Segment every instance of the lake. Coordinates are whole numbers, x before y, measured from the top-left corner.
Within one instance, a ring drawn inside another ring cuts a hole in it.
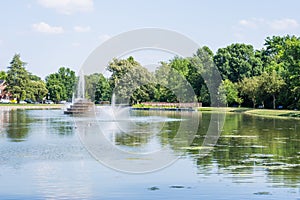
[[[207,147],[208,151],[203,156],[203,144],[213,114],[208,112],[196,112],[191,113],[147,111],[129,111],[132,121],[121,120],[113,121],[105,117],[100,119],[87,120],[83,117],[73,117],[63,114],[62,110],[14,110],[0,112],[0,199],[184,199],[300,199],[300,120],[288,119],[277,119],[258,117],[237,113],[227,113],[224,125],[219,127],[221,134],[214,148]],[[184,126],[189,126],[190,115],[197,115],[199,126],[186,129],[181,134],[177,134],[181,128],[180,124],[188,123]],[[106,145],[112,144],[120,153],[115,154],[101,145],[104,140]],[[103,141],[97,141],[97,136],[94,132],[101,129]],[[188,133],[194,130],[192,140]],[[212,126],[212,131],[217,127]]]

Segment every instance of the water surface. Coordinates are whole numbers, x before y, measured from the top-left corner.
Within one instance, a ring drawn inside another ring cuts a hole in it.
[[[240,114],[227,114],[224,126],[216,147],[205,157],[201,156],[201,146],[211,118],[211,113],[199,113],[200,125],[192,145],[185,148],[177,148],[176,144],[169,143],[176,133],[181,122],[180,114],[173,112],[154,113],[156,112],[135,111],[131,113],[136,119],[144,130],[157,130],[140,135],[124,134],[115,132],[107,126],[106,133],[118,148],[132,152],[150,152],[154,149],[158,149],[167,145],[173,151],[175,155],[180,154],[181,158],[173,164],[156,172],[143,174],[130,174],[117,171],[102,165],[91,156],[82,144],[78,135],[78,129],[72,117],[62,114],[62,110],[19,110],[0,112],[0,199],[180,199],[184,198],[189,199],[299,199],[300,169],[299,159],[300,155],[300,121],[264,118]],[[109,122],[101,122],[103,126]],[[132,160],[133,164],[140,160]],[[114,138],[110,136],[114,133]]]

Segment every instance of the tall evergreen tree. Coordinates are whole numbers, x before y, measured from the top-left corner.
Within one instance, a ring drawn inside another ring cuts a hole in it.
[[[26,63],[21,60],[20,58],[20,54],[15,54],[8,68],[6,82],[7,80],[7,90],[17,98],[17,103],[26,98],[27,89],[30,81],[28,72],[25,68]]]

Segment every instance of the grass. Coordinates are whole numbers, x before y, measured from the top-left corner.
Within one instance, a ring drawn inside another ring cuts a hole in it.
[[[290,110],[278,110],[260,109],[255,109],[245,112],[248,114],[256,115],[261,116],[267,116],[278,117],[282,117],[286,118],[288,117],[295,118],[299,118],[300,120],[300,111]]]
[[[0,107],[5,107],[9,106],[14,107],[18,106],[16,107],[27,106],[38,106],[42,107],[45,106],[49,107],[51,106],[55,107],[63,105],[61,104],[18,104],[11,103],[7,104],[0,104]]]
[[[15,110],[16,109],[61,109],[62,107],[62,105],[60,104],[0,104],[0,110],[3,109]]]
[[[223,108],[213,107],[202,107],[198,109],[199,111],[210,112],[228,112],[243,113],[253,115],[266,117],[281,118],[299,118],[300,120],[300,111],[292,110],[281,110],[265,109],[261,109],[243,108],[239,108],[227,107]]]
[[[131,106],[134,108],[176,108],[176,106],[155,106],[140,104],[136,104]]]

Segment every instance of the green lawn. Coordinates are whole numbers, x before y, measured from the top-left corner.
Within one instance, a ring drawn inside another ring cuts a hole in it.
[[[7,104],[3,103],[1,104],[0,102],[0,106],[13,106],[11,107],[15,106],[19,106],[17,107],[22,106],[42,106],[40,107],[44,106],[48,106],[47,107],[51,106],[56,107],[63,105],[61,104],[19,104],[11,103]]]
[[[213,107],[202,107],[197,110],[207,112],[205,111],[212,112],[235,112],[248,114],[253,115],[268,117],[285,118],[299,118],[300,120],[300,111],[292,110],[281,110],[265,109],[261,109],[243,108],[239,108],[227,107],[223,108]]]

